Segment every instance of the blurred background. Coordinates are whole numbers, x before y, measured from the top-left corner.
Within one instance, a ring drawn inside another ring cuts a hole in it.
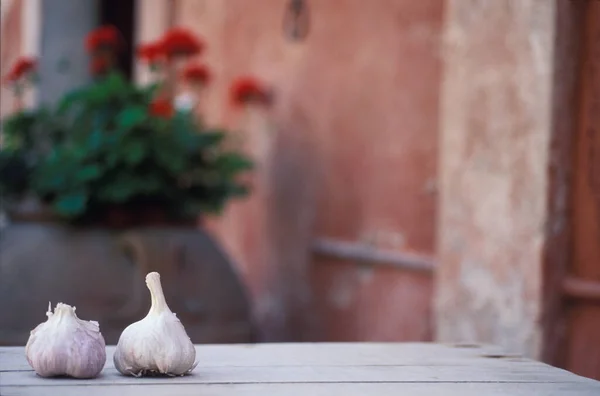
[[[1,58],[2,76],[21,55],[39,57],[40,83],[25,96],[26,107],[53,100],[91,79],[84,42],[87,33],[100,25],[115,25],[127,41],[136,45],[155,40],[173,26],[184,27],[204,38],[207,46],[203,59],[214,72],[200,107],[206,123],[240,131],[255,167],[250,174],[252,189],[248,197],[230,202],[220,216],[203,216],[197,230],[141,229],[124,231],[130,253],[119,257],[97,231],[69,231],[44,225],[11,221],[3,226],[0,247],[0,345],[24,345],[30,329],[43,320],[48,300],[76,305],[81,319],[97,319],[109,343],[115,343],[124,325],[142,317],[149,303],[143,282],[144,270],[159,270],[168,300],[195,342],[427,341],[496,344],[514,352],[600,380],[600,159],[594,156],[600,145],[600,75],[600,2],[587,0],[121,0],[1,0]],[[249,117],[228,105],[228,87],[236,76],[249,72],[271,87],[274,101],[256,117]],[[131,45],[119,60],[119,68],[133,81],[146,82],[150,76]],[[13,94],[3,86],[0,107],[2,118],[14,111]],[[57,71],[56,64],[67,57],[70,63],[68,74]],[[113,288],[115,295],[105,295],[101,290]]]

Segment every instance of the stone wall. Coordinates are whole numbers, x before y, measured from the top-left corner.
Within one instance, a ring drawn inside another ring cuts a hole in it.
[[[552,224],[548,197],[555,158],[550,157],[554,111],[554,61],[557,2],[544,0],[499,1],[474,0],[448,0],[446,13],[445,62],[442,96],[440,176],[441,180],[438,234],[438,260],[436,308],[436,338],[441,341],[486,342],[500,345],[512,351],[534,357],[542,356],[542,318],[544,313],[543,282],[546,243],[550,235],[561,233],[567,222]],[[560,208],[564,212],[567,191],[561,183],[558,197],[562,197]]]

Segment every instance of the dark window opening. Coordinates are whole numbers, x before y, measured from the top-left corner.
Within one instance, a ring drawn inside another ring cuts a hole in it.
[[[117,66],[130,80],[133,75],[133,66],[135,50],[134,42],[135,22],[135,6],[136,0],[100,0],[99,21],[101,25],[113,25],[121,32],[124,43],[123,51],[119,53],[119,57],[117,62]]]

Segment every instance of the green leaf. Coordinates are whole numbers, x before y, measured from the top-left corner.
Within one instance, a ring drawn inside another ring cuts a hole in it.
[[[136,193],[137,186],[134,179],[129,175],[124,175],[122,174],[114,180],[113,180],[103,188],[100,192],[100,196],[102,200],[109,202],[115,202],[120,203],[124,202]]]
[[[109,101],[110,97],[110,88],[107,84],[103,83],[99,83],[94,85],[88,90],[83,93],[83,99],[90,102],[89,103],[90,106],[98,106],[104,104]]]
[[[216,129],[207,130],[202,132],[203,133],[198,134],[203,143],[204,146],[210,146],[215,145],[223,141],[226,135],[226,131]]]
[[[106,163],[109,167],[113,167],[119,164],[119,156],[116,150],[114,150],[106,154]]]
[[[127,108],[120,113],[117,119],[117,123],[121,128],[130,129],[141,124],[146,120],[147,116],[147,111],[144,107],[138,106],[133,106]]]
[[[163,168],[173,175],[177,175],[187,169],[186,168],[187,158],[184,154],[183,150],[173,145],[173,140],[163,140],[162,139],[158,140],[159,144],[153,147],[153,155],[156,159],[159,167]]]
[[[145,149],[143,142],[139,141],[132,141],[125,146],[127,162],[132,165],[137,165],[144,158],[146,154]]]
[[[223,172],[227,174],[232,175],[242,171],[252,169],[254,164],[249,160],[242,156],[234,153],[226,153],[218,157],[216,161],[216,166]]]
[[[84,98],[85,96],[85,89],[79,89],[68,92],[63,97],[58,103],[57,110],[59,114],[63,113],[71,107],[75,102]]]
[[[65,187],[67,183],[67,179],[64,174],[56,174],[51,177],[42,179],[44,181],[39,184],[39,188],[45,191],[59,190]]]
[[[73,193],[62,196],[55,202],[54,207],[60,214],[71,217],[76,216],[84,212],[86,207],[87,201],[87,195],[82,192],[76,192],[78,193]]]
[[[88,165],[78,170],[76,176],[79,181],[88,181],[96,179],[101,175],[101,168],[97,165]]]
[[[105,89],[111,94],[122,93],[128,87],[127,81],[122,73],[118,71],[110,72],[104,81]]]
[[[88,147],[91,152],[95,151],[100,149],[102,145],[102,141],[104,137],[102,130],[98,129],[94,129],[90,134],[88,138]]]
[[[140,185],[140,189],[143,193],[147,194],[154,193],[160,193],[163,185],[161,178],[155,175],[148,175],[142,179]]]

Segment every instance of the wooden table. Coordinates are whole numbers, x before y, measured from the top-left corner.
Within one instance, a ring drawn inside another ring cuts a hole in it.
[[[36,376],[26,361],[23,347],[0,347],[0,395],[5,396],[127,396],[137,395],[148,396],[170,395],[183,396],[255,396],[313,396],[326,395],[355,396],[420,396],[452,395],[469,396],[519,395],[528,396],[551,395],[600,395],[600,382],[589,379],[534,361],[504,354],[492,346],[458,345],[447,345],[428,343],[336,343],[318,344],[207,345],[197,346],[197,358],[201,362],[190,376],[175,378],[137,378],[120,376],[112,364],[113,347],[108,347],[107,364],[99,377],[93,380],[47,379]]]

